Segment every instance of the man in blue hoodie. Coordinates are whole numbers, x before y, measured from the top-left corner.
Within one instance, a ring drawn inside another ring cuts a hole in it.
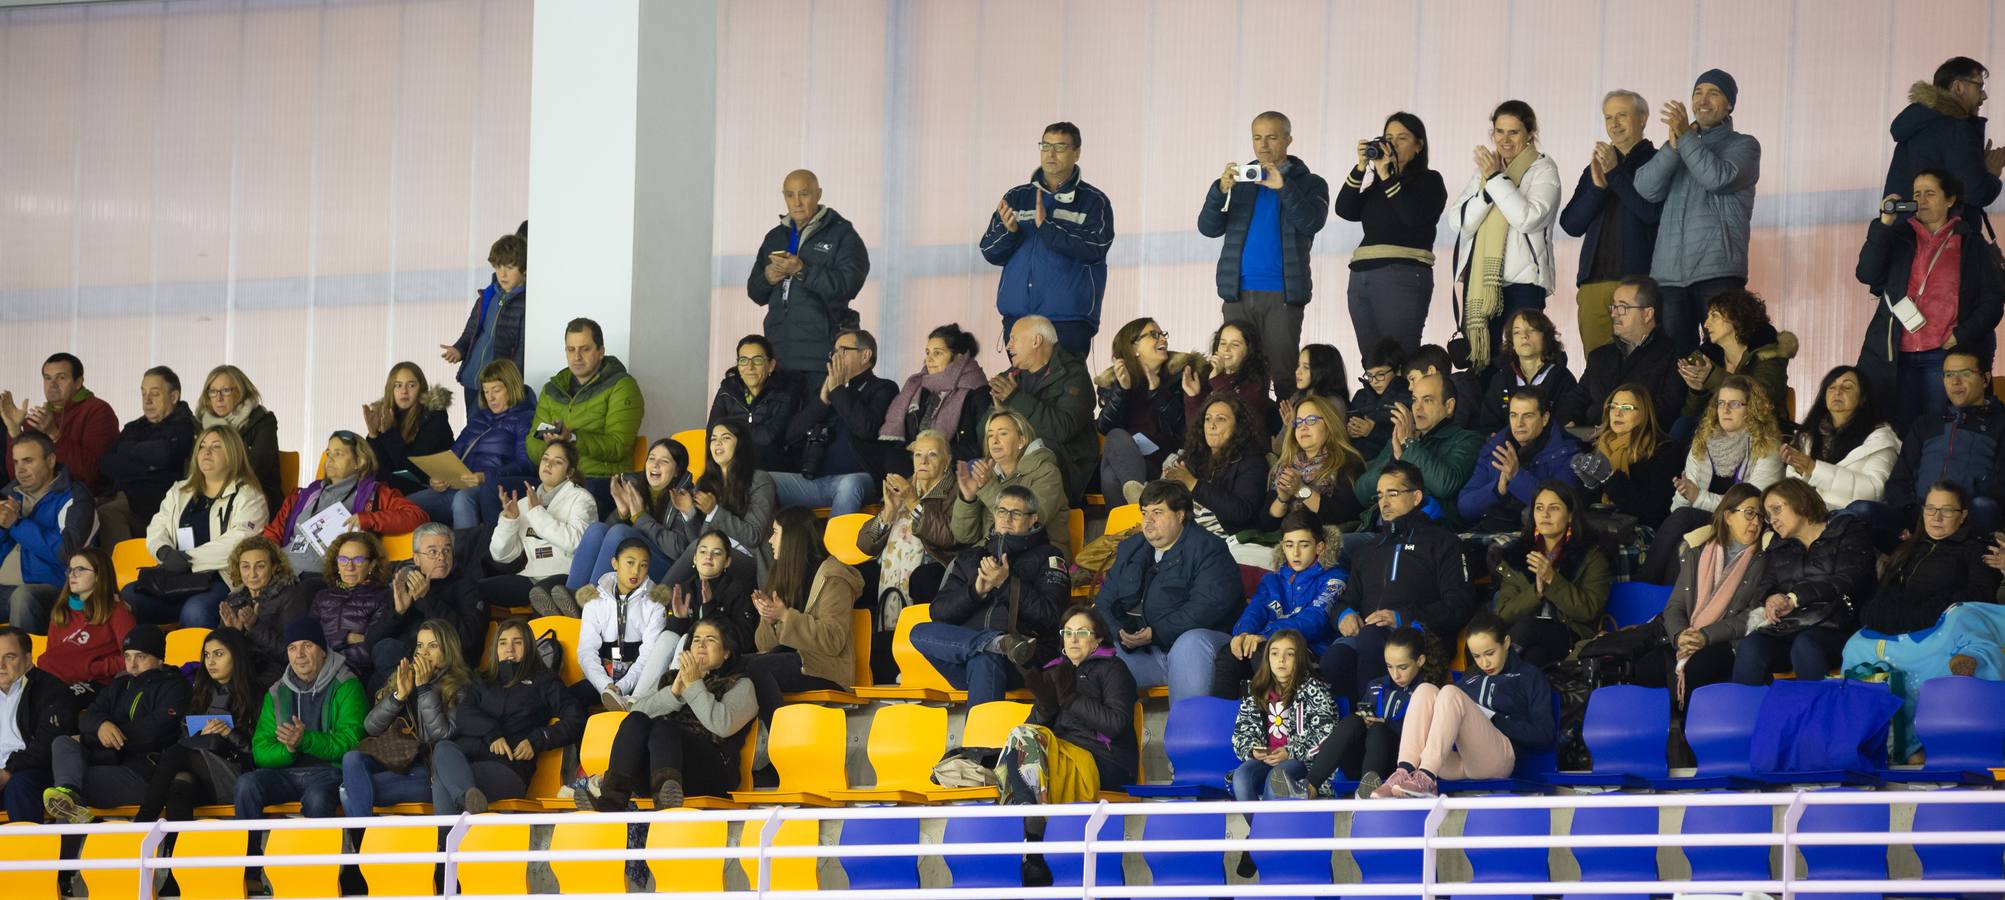
[[[38,633],[46,630],[48,611],[66,583],[69,555],[91,544],[96,530],[95,502],[92,493],[82,484],[72,480],[66,468],[57,463],[55,442],[40,432],[23,430],[10,449],[16,480],[0,489],[0,569],[8,568],[9,557],[16,557],[20,580],[14,584],[0,583],[0,594],[7,597],[10,624]]]
[[[1288,397],[1294,390],[1292,368],[1285,364],[1298,356],[1302,320],[1313,293],[1309,259],[1316,234],[1324,227],[1331,208],[1328,182],[1287,150],[1292,143],[1292,127],[1287,115],[1271,110],[1258,115],[1251,125],[1257,180],[1244,180],[1240,162],[1227,162],[1223,174],[1209,186],[1198,217],[1197,230],[1207,237],[1224,237],[1215,273],[1225,321],[1248,323],[1258,332],[1265,357],[1274,371],[1276,396]]]
[[[1046,128],[1039,143],[1040,165],[1029,182],[1012,187],[1003,195],[979,244],[985,260],[1004,269],[998,285],[997,303],[1006,340],[1018,318],[1029,315],[1043,315],[1057,329],[1060,345],[1083,359],[1099,326],[1100,308],[1106,285],[1106,257],[1115,234],[1111,204],[1101,191],[1082,180],[1077,162],[1082,144],[1079,128],[1070,122],[1056,122]]]
[[[1147,484],[1138,499],[1142,515],[1141,532],[1122,541],[1095,604],[1103,619],[1117,632],[1116,653],[1128,666],[1139,689],[1168,684],[1172,704],[1185,697],[1207,695],[1211,688],[1213,659],[1245,602],[1237,566],[1223,540],[1190,522],[1191,499],[1187,490],[1178,482],[1159,480]]]
[[[1578,476],[1572,471],[1571,460],[1583,448],[1551,415],[1551,403],[1542,385],[1528,385],[1517,388],[1510,397],[1507,427],[1492,435],[1477,452],[1474,471],[1459,493],[1457,506],[1463,523],[1473,532],[1496,534],[1522,531],[1522,511],[1531,503],[1541,483],[1551,479],[1578,486]]]
[[[1964,209],[1954,213],[1973,223],[2001,192],[2000,172],[2005,170],[2005,148],[1993,148],[1985,136],[1987,120],[1978,114],[1987,96],[1988,69],[1974,59],[1957,55],[1941,64],[1935,71],[1931,81],[1914,83],[1908,94],[1910,102],[1894,119],[1889,129],[1895,145],[1882,194],[1907,196],[1916,175],[1926,168],[1939,168],[1949,172],[1965,185]]]

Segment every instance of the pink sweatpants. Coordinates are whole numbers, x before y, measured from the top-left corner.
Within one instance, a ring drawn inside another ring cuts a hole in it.
[[[1515,753],[1508,739],[1490,723],[1480,707],[1456,686],[1444,688],[1424,683],[1414,689],[1401,731],[1398,761],[1432,772],[1439,779],[1479,779],[1507,777],[1515,766]]]

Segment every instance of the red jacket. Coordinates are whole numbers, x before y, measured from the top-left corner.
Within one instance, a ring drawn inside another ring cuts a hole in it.
[[[69,615],[63,626],[50,625],[47,648],[36,661],[36,666],[69,684],[84,682],[107,684],[124,673],[123,640],[136,623],[132,613],[123,602],[117,602],[107,623],[93,626],[81,613]],[[58,603],[68,601],[64,596]]]
[[[109,480],[99,474],[99,458],[115,444],[121,428],[115,413],[108,403],[97,397],[86,388],[80,388],[63,410],[56,450],[58,462],[69,471],[71,477],[89,487],[94,495],[106,496],[113,490]],[[7,480],[14,479],[14,462],[9,452],[5,461]]]
[[[364,511],[357,514],[362,529],[379,535],[404,534],[409,533],[430,520],[426,513],[393,488],[377,482],[371,500]],[[263,530],[263,535],[283,547],[287,542],[286,533],[294,515],[294,508],[301,491],[297,487],[288,493],[282,505]]]

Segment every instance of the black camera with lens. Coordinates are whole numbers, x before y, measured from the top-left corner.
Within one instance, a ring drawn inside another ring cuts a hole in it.
[[[1364,155],[1367,160],[1377,160],[1385,158],[1393,154],[1392,146],[1387,139],[1380,137],[1367,141],[1364,148]]]

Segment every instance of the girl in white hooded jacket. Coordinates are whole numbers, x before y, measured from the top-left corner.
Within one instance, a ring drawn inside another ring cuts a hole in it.
[[[1495,322],[1522,308],[1543,308],[1556,283],[1551,234],[1560,205],[1560,179],[1556,163],[1536,149],[1537,126],[1535,112],[1522,101],[1508,99],[1492,113],[1491,146],[1478,146],[1474,152],[1476,171],[1450,213],[1457,232],[1456,278],[1465,286],[1460,322],[1471,346],[1472,368],[1482,368],[1496,351]]]
[[[586,530],[597,521],[596,503],[579,479],[577,450],[571,442],[549,440],[539,461],[539,485],[518,495],[497,487],[504,508],[491,536],[489,553],[496,562],[506,564],[528,557],[520,574],[494,576],[483,581],[482,587],[494,604],[510,607],[531,606],[539,616],[556,615],[579,617],[579,607],[564,589],[576,550]]]
[[[642,538],[628,538],[615,549],[612,571],[578,591],[579,600],[584,601],[577,644],[573,651],[586,679],[576,687],[590,686],[597,696],[578,698],[588,706],[595,701],[609,710],[626,710],[642,685],[657,685],[671,658],[668,650],[680,642],[680,635],[667,630],[669,591],[648,578],[651,550]]]

